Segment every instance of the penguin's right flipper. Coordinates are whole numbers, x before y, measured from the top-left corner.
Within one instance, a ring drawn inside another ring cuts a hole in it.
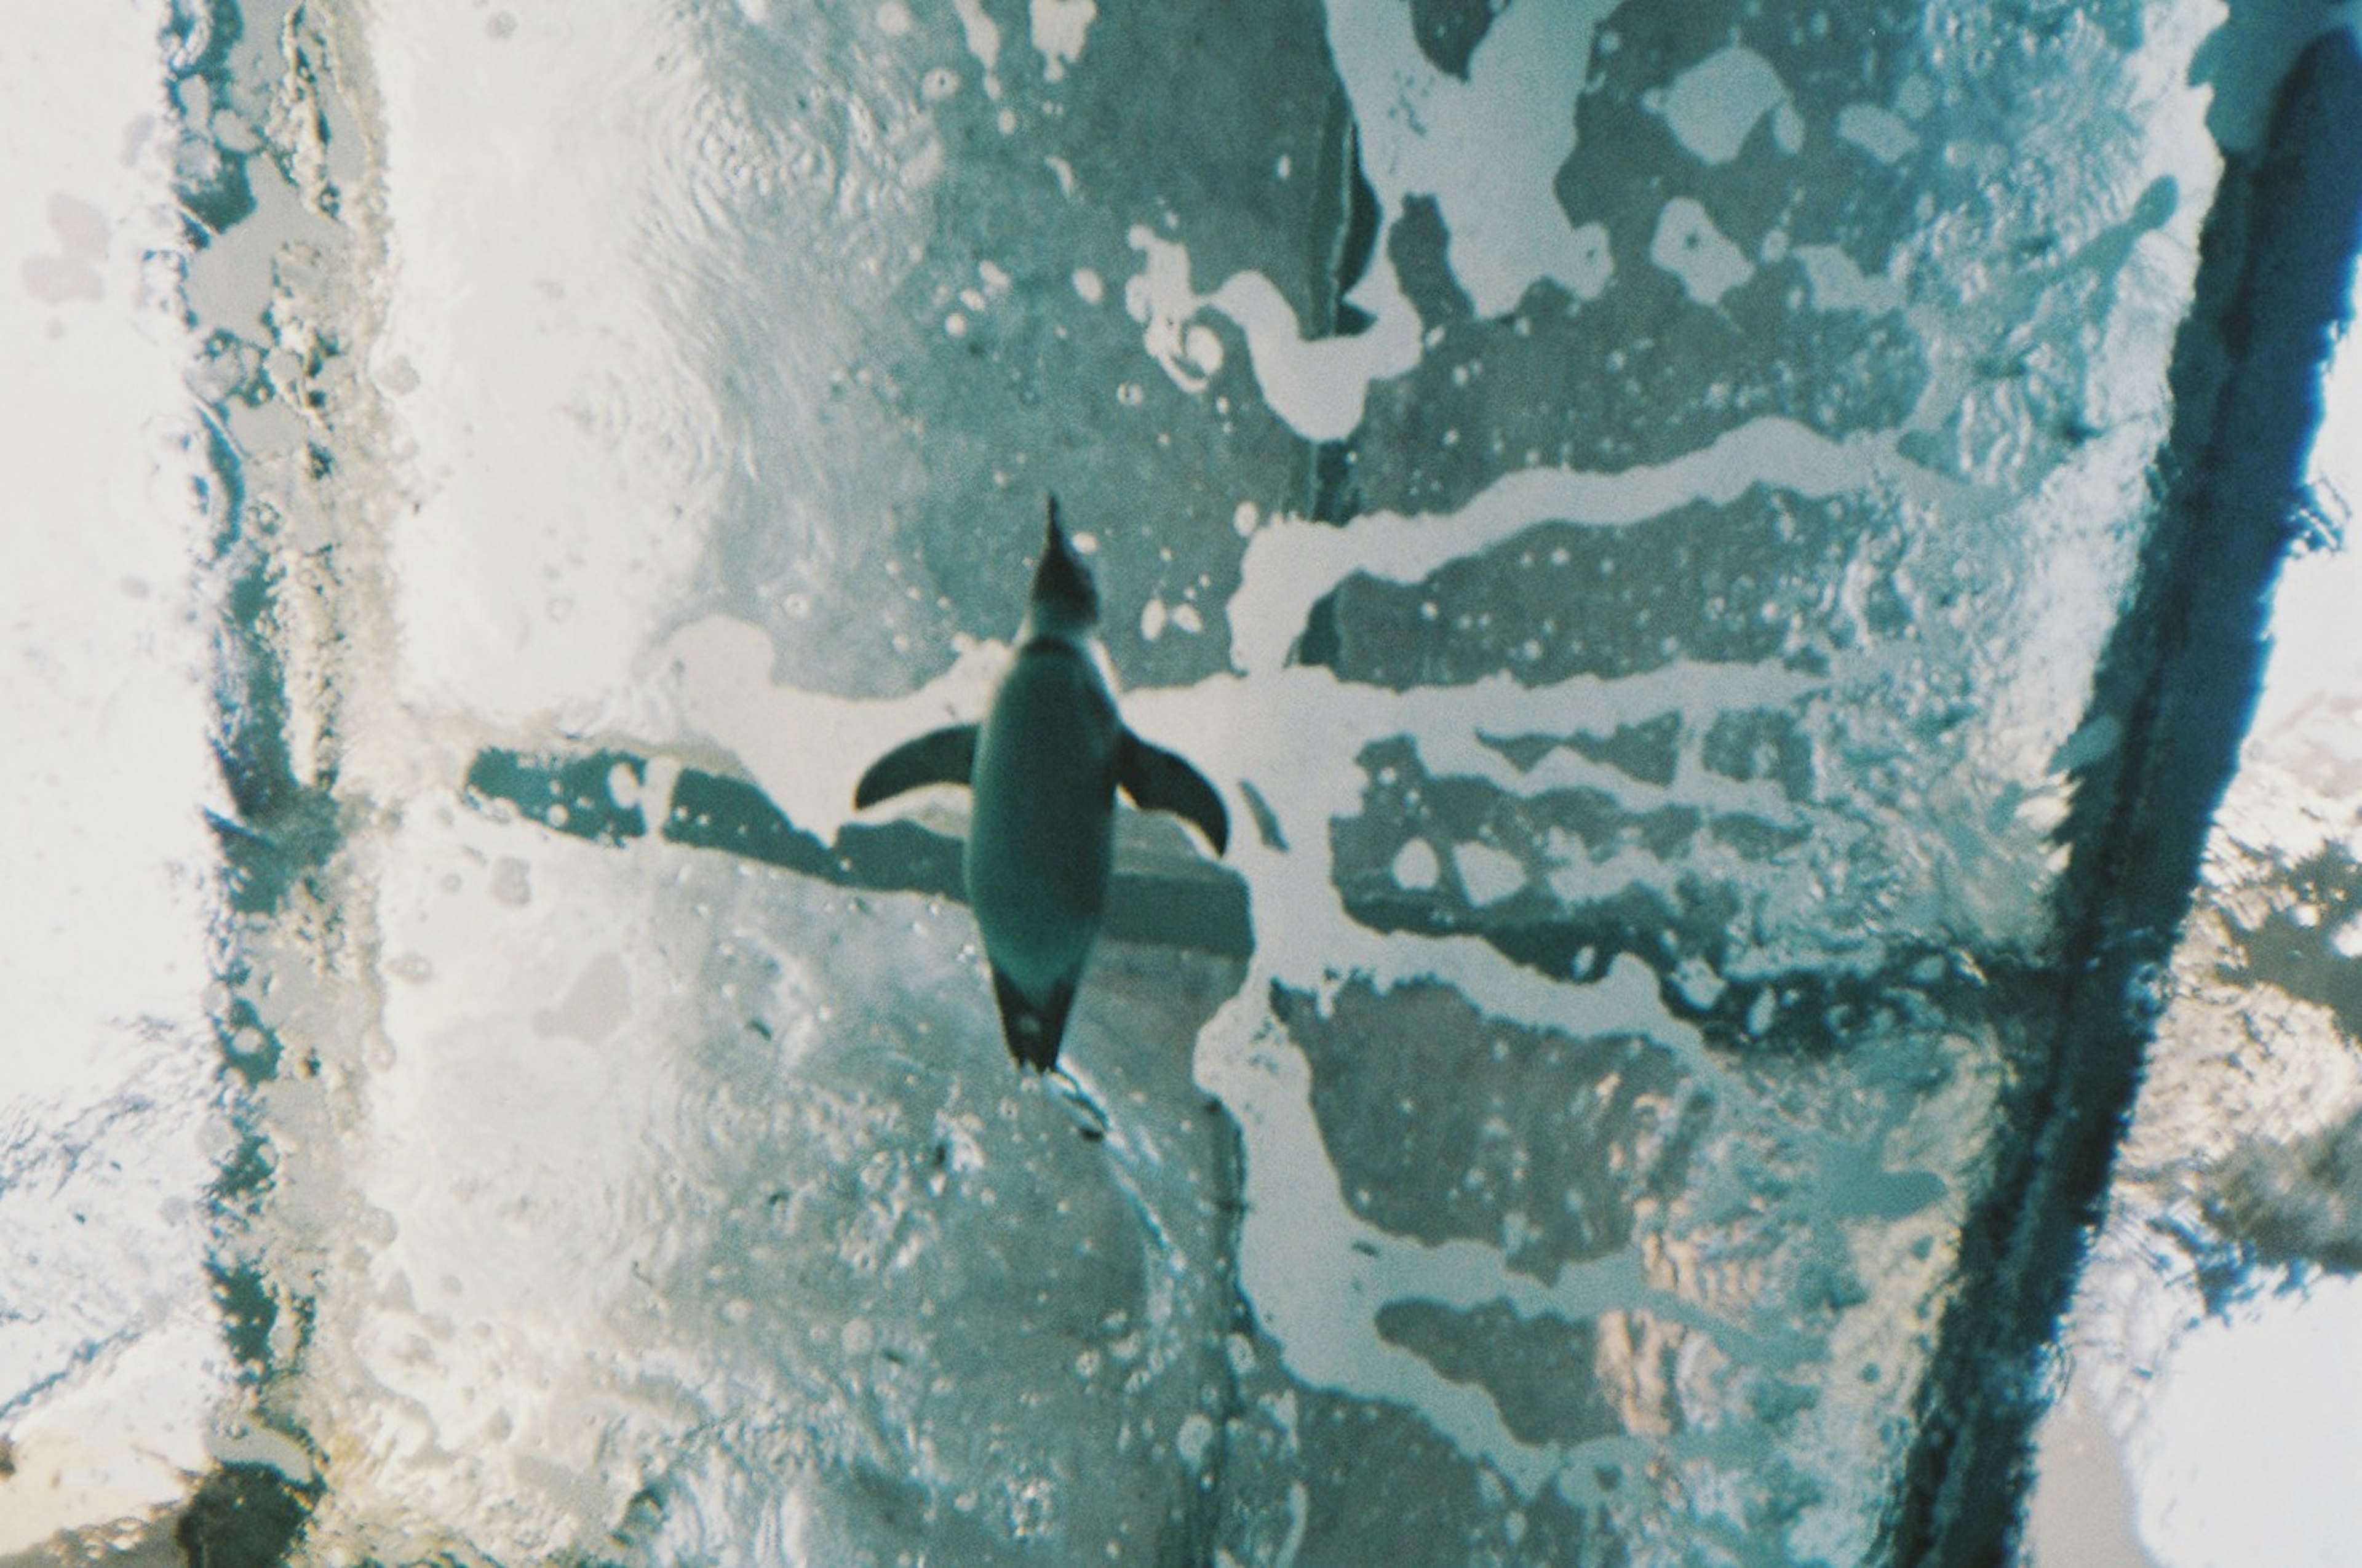
[[[926,734],[894,748],[870,766],[860,778],[855,795],[855,809],[864,808],[911,790],[930,784],[969,784],[977,736],[977,726],[973,723],[951,726]]]
[[[990,970],[1003,1025],[1005,1041],[1013,1058],[1021,1066],[1046,1073],[1055,1067],[1063,1033],[1076,992],[1072,983],[1062,983],[1054,988],[1046,1005],[1037,1007],[994,965]]]
[[[1153,745],[1126,730],[1120,741],[1118,760],[1118,780],[1124,793],[1143,810],[1170,812],[1195,824],[1220,856],[1227,850],[1227,813],[1215,790],[1193,766],[1178,755]]]

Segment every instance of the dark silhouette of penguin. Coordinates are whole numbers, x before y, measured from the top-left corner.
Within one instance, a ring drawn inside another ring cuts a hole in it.
[[[948,726],[903,744],[872,764],[856,785],[856,810],[929,783],[966,784],[975,797],[963,865],[966,889],[988,955],[1009,1050],[1019,1064],[1045,1073],[1054,1068],[1073,997],[1101,921],[1110,875],[1115,791],[1120,788],[1142,809],[1169,811],[1195,824],[1220,855],[1227,848],[1227,814],[1213,787],[1185,759],[1140,739],[1123,725],[1100,667],[1096,587],[1062,528],[1054,497],[1050,499],[1045,540],[1013,661],[982,724]]]

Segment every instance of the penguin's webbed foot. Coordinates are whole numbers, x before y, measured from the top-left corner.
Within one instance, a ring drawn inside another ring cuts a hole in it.
[[[991,974],[1009,1051],[1020,1066],[1047,1074],[1055,1067],[1064,1031],[1076,992],[1073,984],[1063,982],[1054,986],[1046,1000],[1037,1005],[1019,989],[996,965]]]

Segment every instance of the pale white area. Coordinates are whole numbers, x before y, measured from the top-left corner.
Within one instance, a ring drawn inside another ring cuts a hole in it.
[[[0,525],[0,990],[9,1012],[0,1041],[0,1438],[13,1441],[15,1475],[0,1479],[0,1555],[15,1554],[60,1531],[141,1515],[183,1497],[230,1380],[206,1276],[208,1187],[230,1139],[209,1108],[215,1052],[207,1008],[218,856],[203,812],[226,808],[209,746],[209,616],[197,580],[204,524],[193,506],[195,414],[180,377],[190,347],[175,315],[168,268],[143,266],[143,256],[179,248],[160,50],[161,4],[19,7],[0,50],[0,381],[11,393],[0,449],[10,497]]]
[[[1790,252],[1804,268],[1811,294],[1812,309],[1878,315],[1902,310],[1908,301],[1901,284],[1890,277],[1868,277],[1841,248],[1826,245],[1799,246]]]
[[[1095,0],[1030,0],[1030,38],[1034,48],[1042,58],[1044,79],[1054,83],[1062,79],[1069,67],[1077,61],[1083,50],[1089,27],[1098,15]]]
[[[1422,891],[1435,888],[1440,877],[1440,860],[1434,849],[1426,840],[1415,838],[1407,842],[1397,853],[1392,864],[1391,873],[1397,885],[1408,890]]]
[[[1470,59],[1465,83],[1439,70],[1421,54],[1401,7],[1342,3],[1327,7],[1330,43],[1360,127],[1363,165],[1389,225],[1407,194],[1426,193],[1438,200],[1451,237],[1450,264],[1480,316],[1507,313],[1537,279],[1555,279],[1579,300],[1595,297],[1606,282],[1604,250],[1567,224],[1552,182],[1575,145],[1574,109],[1596,26],[1614,7],[1607,0],[1524,0],[1500,12]]]
[[[1874,105],[1855,103],[1840,109],[1836,119],[1837,136],[1864,150],[1880,162],[1893,164],[1917,148],[1918,138],[1906,123],[1893,114]]]
[[[2362,636],[2356,634],[2356,606],[2362,606],[2362,548],[2349,529],[2348,544],[2340,550],[2298,558],[2286,565],[2274,598],[2271,662],[2241,768],[2281,787],[2227,802],[2224,816],[2246,835],[2260,834],[2287,860],[2300,859],[2331,838],[2362,838],[2354,793],[2362,784]]]
[[[778,686],[772,679],[773,646],[761,627],[717,615],[676,633],[667,645],[668,684],[674,690],[679,720],[693,733],[721,738],[795,823],[828,840],[851,817],[853,787],[861,771],[889,745],[933,728],[979,718],[1010,659],[1009,644],[994,641],[971,645],[945,675],[902,698],[883,701],[847,699]]]
[[[1149,641],[1156,641],[1169,629],[1187,635],[1196,635],[1203,630],[1202,619],[1195,605],[1186,601],[1168,606],[1161,598],[1152,597],[1143,606],[1140,624],[1142,635]]]
[[[0,382],[20,391],[0,432],[10,483],[0,614],[9,668],[0,712],[0,756],[9,809],[0,814],[0,859],[10,870],[0,945],[11,1024],[0,1037],[0,1092],[32,1099],[91,1086],[158,1048],[126,1037],[146,1018],[174,1025],[203,1022],[197,998],[210,975],[203,939],[216,856],[201,812],[220,799],[207,747],[208,646],[196,595],[200,528],[191,491],[195,416],[180,381],[187,343],[140,265],[144,249],[171,245],[176,225],[165,182],[160,70],[145,48],[158,12],[128,6],[103,15],[29,17],[0,99]],[[72,257],[90,287],[52,302],[39,296],[38,266]],[[83,250],[74,234],[94,216],[101,226]]]
[[[2362,915],[2356,915],[2331,931],[2328,941],[2332,949],[2347,958],[2362,958]]]
[[[1772,65],[1756,51],[1735,43],[1705,58],[1676,77],[1664,90],[1659,108],[1670,129],[1685,149],[1708,164],[1723,164],[1736,158],[1749,133],[1763,117],[1790,102],[1787,89]]]
[[[209,1468],[218,1443],[213,1423],[231,1389],[231,1369],[220,1346],[220,1320],[202,1286],[202,1253],[169,1260],[187,1272],[178,1302],[154,1302],[121,1341],[105,1344],[95,1364],[0,1417],[12,1447],[15,1474],[0,1479],[0,1553],[9,1557],[58,1535],[146,1516],[185,1499],[193,1477]],[[63,1278],[73,1265],[101,1271],[168,1260],[136,1256],[53,1258],[45,1273]],[[12,1400],[22,1396],[15,1368],[1,1371]]]
[[[1218,373],[1223,364],[1225,353],[1220,335],[1201,323],[1192,323],[1183,334],[1182,353],[1188,362],[1207,379]]]
[[[1522,1312],[1547,1310],[1576,1321],[1650,1295],[1631,1254],[1617,1254],[1600,1266],[1566,1270],[1548,1285],[1503,1272],[1495,1250],[1462,1242],[1429,1248],[1365,1225],[1342,1203],[1309,1106],[1310,1071],[1264,1016],[1262,1003],[1243,991],[1200,1039],[1199,1080],[1230,1104],[1253,1153],[1248,1165],[1246,1200],[1252,1207],[1275,1206],[1269,1220],[1243,1229],[1241,1260],[1263,1328],[1286,1347],[1290,1369],[1301,1380],[1417,1408],[1462,1451],[1491,1462],[1519,1494],[1529,1496],[1562,1475],[1576,1494],[1590,1490],[1584,1459],[1603,1460],[1627,1444],[1609,1439],[1575,1449],[1522,1443],[1507,1430],[1483,1389],[1445,1380],[1423,1359],[1377,1339],[1363,1311],[1342,1312],[1341,1306],[1412,1297],[1473,1306],[1507,1297]],[[1602,1030],[1624,1028],[1653,986],[1641,966],[1628,961],[1607,982],[1585,994],[1597,1014],[1570,1027]]]
[[[606,724],[664,605],[703,550],[702,525],[720,481],[709,443],[719,423],[661,305],[646,247],[618,247],[617,235],[677,226],[658,195],[660,158],[695,121],[695,78],[646,69],[672,20],[668,7],[644,4],[634,17],[548,9],[502,40],[486,38],[480,11],[463,0],[431,0],[370,16],[368,47],[386,123],[384,321],[372,362],[407,367],[390,403],[398,481],[407,492],[389,535],[403,697],[425,712],[465,712],[492,725],[594,727]]]
[[[999,28],[984,6],[983,0],[951,0],[961,25],[966,46],[985,72],[984,82],[988,96],[996,100],[1000,96],[1001,89],[997,72],[1001,39]]]
[[[2362,842],[2362,635],[2356,635],[2356,606],[2362,606],[2362,332],[2349,322],[2325,382],[2323,422],[2312,455],[2311,473],[2325,510],[2343,525],[2343,547],[2300,555],[2286,564],[2274,591],[2269,663],[2241,767],[2274,769],[2285,782],[2253,802],[2251,812],[2270,812],[2270,840],[2288,859],[2301,858],[2333,835]]]
[[[2072,1384],[2044,1422],[2036,1463],[2045,1481],[2031,1497],[2024,1528],[2026,1568],[2155,1568],[2136,1537],[2129,1485],[2115,1441],[2081,1385]]]
[[[1455,845],[1452,858],[1463,890],[1471,903],[1480,907],[1497,902],[1520,889],[1528,880],[1525,865],[1515,856],[1491,845],[1473,841]]]
[[[2140,1531],[2159,1568],[2351,1568],[2362,1532],[2362,1486],[2355,1485],[2362,1442],[2362,1282],[2325,1277],[2297,1297],[2267,1297],[2224,1320],[2210,1319],[2191,1329],[2155,1371],[2155,1394],[2126,1449],[2137,1476]]]
[[[1705,207],[1693,198],[1678,197],[1666,203],[1650,243],[1650,259],[1656,266],[1676,276],[1694,301],[1708,305],[1718,304],[1723,295],[1752,276],[1755,269],[1740,249],[1717,229]]]
[[[672,1271],[683,1236],[660,1212],[668,1149],[686,1118],[669,1043],[694,1038],[698,993],[657,917],[656,842],[625,856],[483,815],[448,794],[416,798],[367,850],[377,869],[369,913],[383,952],[382,1032],[369,1064],[370,1115],[339,1141],[355,1223],[377,1228],[365,1248],[338,1249],[343,1287],[325,1294],[308,1373],[336,1483],[314,1532],[326,1542],[373,1542],[449,1530],[501,1560],[536,1560],[587,1548],[586,1532],[620,1517],[635,1478],[679,1438],[699,1407],[663,1375],[695,1376],[693,1358],[662,1359],[665,1312],[652,1285]]]
[[[1192,281],[1186,245],[1135,227],[1131,243],[1144,255],[1142,270],[1127,286],[1127,304],[1144,327],[1144,347],[1185,391],[1202,392],[1208,371],[1183,356],[1185,326],[1202,310],[1220,311],[1244,333],[1258,384],[1270,408],[1308,440],[1339,440],[1359,425],[1371,382],[1405,374],[1421,354],[1419,320],[1386,259],[1385,236],[1410,194],[1436,199],[1449,230],[1449,263],[1481,315],[1510,311],[1535,282],[1553,279],[1579,302],[1605,293],[1614,266],[1600,226],[1570,226],[1552,183],[1574,145],[1574,105],[1595,26],[1613,6],[1609,0],[1526,0],[1502,12],[1471,58],[1467,82],[1438,70],[1418,50],[1404,9],[1386,4],[1330,5],[1328,39],[1355,116],[1363,169],[1375,193],[1383,225],[1373,263],[1347,297],[1374,322],[1355,337],[1314,337],[1268,277],[1243,271],[1201,293]]]
[[[1143,345],[1176,384],[1193,394],[1206,389],[1210,372],[1190,351],[1196,315],[1207,309],[1220,310],[1244,334],[1260,390],[1271,409],[1308,439],[1340,440],[1360,424],[1370,382],[1403,374],[1418,362],[1420,351],[1418,315],[1396,285],[1390,267],[1374,268],[1356,300],[1381,304],[1374,325],[1358,335],[1307,339],[1286,297],[1260,272],[1236,273],[1210,295],[1199,295],[1192,285],[1186,247],[1159,237],[1144,226],[1134,226],[1129,241],[1145,259],[1144,269],[1126,282],[1126,308],[1144,326]]]

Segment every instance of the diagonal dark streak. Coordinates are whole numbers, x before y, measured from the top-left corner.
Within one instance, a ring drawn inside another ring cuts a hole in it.
[[[2260,156],[2232,156],[2202,235],[2195,304],[2177,339],[2170,385],[2177,414],[2160,467],[2158,520],[2144,552],[2136,592],[2098,668],[2086,733],[2114,728],[2121,743],[2078,771],[2074,804],[2062,832],[2072,854],[2053,903],[2060,944],[2046,1014],[2029,1016],[1995,1132],[1995,1165],[1963,1228],[1958,1280],[1916,1406],[1914,1442],[1882,1528],[1882,1558],[1899,1568],[1982,1568],[2012,1561],[2050,1352],[2138,1085],[2177,933],[2190,904],[2211,819],[2234,770],[2262,674],[2268,591],[2299,526],[2305,462],[2320,420],[2322,374],[2346,304],[2362,217],[2362,159],[2351,133],[2362,121],[2362,57],[2345,30],[2316,39],[2285,80]]]

